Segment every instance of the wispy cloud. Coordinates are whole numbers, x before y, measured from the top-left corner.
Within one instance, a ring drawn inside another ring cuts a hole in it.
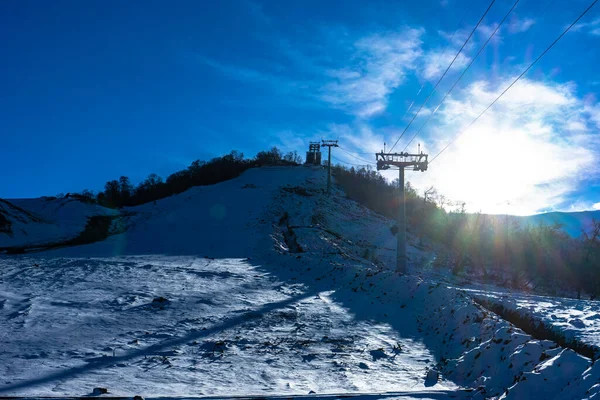
[[[278,104],[301,108],[322,108],[327,107],[319,97],[318,91],[319,83],[311,80],[305,80],[291,76],[285,73],[278,73],[267,70],[220,62],[214,59],[195,54],[191,54],[195,61],[212,69],[217,73],[229,79],[241,82],[245,84],[258,87],[266,95],[255,94],[251,102],[244,98],[240,100],[230,96],[225,99],[220,99],[221,103],[243,107],[273,107],[272,93],[279,95]]]
[[[464,44],[468,37],[470,33],[472,28],[470,29],[459,29],[453,32],[448,32],[441,30],[437,31],[438,35],[448,44],[452,47],[456,48],[455,54],[458,49]],[[473,41],[470,40],[465,46],[463,51],[466,52],[470,51],[473,47]]]
[[[198,55],[194,55],[196,61],[212,68],[219,73],[233,79],[245,82],[267,84],[279,88],[283,91],[288,91],[302,86],[302,83],[291,79],[284,75],[279,75],[263,70],[242,66],[224,63],[223,63],[211,58]]]
[[[340,139],[347,143],[350,150],[357,150],[361,152],[368,152],[373,153],[373,157],[365,156],[363,158],[367,159],[374,163],[374,153],[381,150],[383,142],[383,135],[374,131],[369,125],[362,123],[358,123],[354,125],[331,125],[332,132],[337,131]]]
[[[600,17],[588,22],[581,22],[574,25],[571,29],[571,31],[578,32],[584,32],[593,35],[600,35]]]
[[[477,31],[478,35],[481,39],[483,41],[487,40],[494,32],[498,27],[499,23],[495,23],[491,24],[481,24]],[[491,44],[500,44],[503,40],[502,32],[504,31],[504,28],[499,28],[491,40]]]
[[[442,74],[455,57],[458,50],[458,49],[438,49],[427,52],[423,57],[423,68],[421,71],[423,78],[430,81],[439,79]],[[451,70],[458,70],[464,68],[469,63],[470,59],[461,52],[452,65]]]
[[[322,88],[322,99],[334,106],[346,110],[360,118],[368,118],[385,110],[389,96],[393,90],[403,83],[407,74],[417,66],[416,62],[422,54],[421,45],[422,29],[407,28],[398,33],[376,34],[365,37],[355,42],[353,48],[353,52],[350,56],[353,66],[328,70],[329,75],[334,81],[327,84]]]
[[[536,22],[536,20],[532,18],[520,18],[513,14],[508,25],[508,32],[512,34],[521,33],[526,31],[530,29]]]
[[[600,103],[598,103],[594,101],[595,102],[589,102],[585,104],[584,109],[587,114],[592,122],[595,123],[597,128],[600,129]]]
[[[285,130],[276,132],[270,135],[265,135],[265,145],[268,145],[270,143],[276,146],[281,150],[285,152],[301,149],[307,148],[308,142],[306,135],[303,135],[298,132],[290,130]]]

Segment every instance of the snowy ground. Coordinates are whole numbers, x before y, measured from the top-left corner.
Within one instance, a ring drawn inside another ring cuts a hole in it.
[[[576,339],[586,344],[600,348],[600,304],[596,301],[580,300],[569,298],[564,298],[511,292],[497,288],[491,290],[473,289],[466,289],[475,299],[483,299],[517,312],[522,315],[527,316],[539,321],[561,333],[568,339]]]
[[[413,335],[404,337],[382,314],[359,318],[347,304],[360,298],[350,287],[340,287],[333,274],[325,279],[321,274],[334,268],[327,262],[341,256],[340,237],[311,227],[318,217],[311,207],[322,198],[323,170],[272,168],[248,171],[242,178],[214,186],[199,187],[156,203],[133,208],[132,228],[103,242],[35,255],[0,258],[0,314],[3,338],[0,393],[15,395],[87,395],[96,387],[107,387],[113,395],[173,396],[275,394],[406,392],[437,393],[434,398],[456,391],[456,385],[444,380],[426,383],[427,369],[435,365],[435,356]],[[289,227],[280,225],[283,207],[289,214],[289,224],[303,225],[295,229],[308,253],[290,254],[282,232]],[[363,299],[367,304],[356,304],[364,311],[373,299]],[[302,186],[311,193],[295,193]],[[380,227],[389,236],[389,227]]]
[[[132,256],[106,259],[53,259],[27,258],[2,262],[2,306],[0,313],[3,322],[2,341],[11,345],[3,348],[2,359],[11,361],[1,367],[0,374],[9,394],[86,395],[95,387],[107,387],[116,395],[150,394],[154,396],[286,393],[373,392],[425,389],[426,366],[433,366],[434,357],[421,342],[405,337],[383,321],[357,319],[351,311],[332,298],[336,287],[310,287],[296,279],[285,280],[249,260],[188,257]],[[455,388],[453,383],[436,384],[436,390]],[[31,382],[39,382],[39,386],[30,389]]]
[[[116,215],[117,211],[94,204],[85,203],[73,198],[61,198],[57,199],[45,198],[37,198],[35,199],[14,199],[6,200],[0,199],[0,215],[9,221],[8,233],[0,233],[0,247],[48,244],[74,238],[83,231],[89,217]]]
[[[324,195],[325,174],[320,168],[256,168],[233,180],[218,185],[195,188],[170,198],[127,210],[133,213],[128,231],[98,243],[25,256],[0,257],[0,395],[41,396],[79,396],[92,394],[94,387],[106,387],[112,395],[174,396],[289,395],[365,393],[364,398],[530,398],[589,399],[598,393],[598,372],[588,359],[548,341],[535,339],[473,302],[471,293],[442,283],[434,276],[399,276],[392,270],[396,245],[389,221],[349,201],[337,188],[331,198]],[[414,273],[428,254],[410,247]]]

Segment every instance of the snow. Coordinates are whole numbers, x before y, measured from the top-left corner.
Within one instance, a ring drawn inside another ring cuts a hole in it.
[[[506,291],[499,288],[485,289],[467,289],[475,299],[483,299],[502,306],[509,310],[513,310],[524,316],[540,322],[562,335],[569,340],[575,339],[584,344],[600,348],[600,302],[548,296]]]
[[[107,387],[111,396],[171,397],[253,395],[325,398],[351,394],[359,398],[527,398],[538,392],[540,398],[590,398],[597,393],[599,370],[587,359],[550,341],[533,338],[476,303],[473,298],[490,292],[471,290],[447,284],[435,274],[422,273],[421,261],[432,255],[410,246],[411,274],[401,277],[393,271],[396,239],[390,231],[392,222],[347,199],[337,187],[329,197],[323,191],[327,176],[321,168],[297,167],[252,168],[238,178],[212,186],[193,188],[181,194],[127,210],[127,231],[97,243],[27,255],[0,257],[0,394],[26,396],[90,396],[96,387]],[[587,311],[568,317],[555,309],[553,313],[568,322],[579,317],[587,327],[573,329],[585,332],[595,321]],[[537,306],[546,309],[559,300],[545,297]]]
[[[105,259],[25,259],[2,266],[4,278],[2,296],[7,299],[0,314],[5,322],[4,359],[11,360],[1,373],[5,385],[16,387],[9,394],[27,394],[82,395],[96,387],[108,387],[114,395],[152,394],[157,396],[286,393],[305,394],[312,390],[318,393],[417,390],[424,388],[425,368],[434,358],[422,343],[403,337],[384,321],[358,319],[335,298],[341,294],[320,285],[309,286],[295,279],[285,280],[258,263],[242,259],[209,259],[194,257],[134,256]],[[29,390],[30,379],[35,381],[48,374],[53,378]],[[456,387],[450,383],[438,385],[438,390]],[[404,351],[393,351],[399,343]]]
[[[27,246],[54,243],[74,238],[83,231],[89,217],[103,215],[117,215],[118,211],[110,209],[94,204],[84,203],[74,198],[37,198],[35,199],[20,199],[0,200],[0,214],[4,215],[11,223],[11,234],[0,233],[0,247]]]
[[[324,231],[296,228],[306,251],[314,250],[316,257],[297,258],[295,254],[274,252],[274,243],[282,239],[273,224],[283,204],[290,211],[290,224],[301,223],[309,227],[314,199],[322,199],[323,170],[306,168],[265,168],[248,171],[241,178],[218,185],[194,188],[182,194],[128,210],[135,213],[126,232],[99,243],[46,252],[41,255],[1,259],[0,297],[4,299],[0,316],[5,324],[3,358],[10,361],[2,365],[3,395],[90,395],[94,387],[108,387],[112,395],[150,394],[154,396],[172,396],[324,393],[421,391],[425,393],[455,391],[457,386],[445,380],[426,388],[426,373],[434,364],[434,355],[413,335],[401,334],[397,328],[410,332],[414,327],[392,326],[383,314],[365,313],[373,299],[359,296],[343,284],[347,272],[328,263],[341,256],[324,254],[329,243],[320,239]],[[300,196],[293,191],[305,185],[312,195]]]

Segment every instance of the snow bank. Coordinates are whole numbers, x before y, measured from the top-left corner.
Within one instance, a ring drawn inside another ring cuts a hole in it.
[[[535,325],[538,330],[547,330],[547,336],[574,349],[587,356],[597,358],[600,354],[600,303],[592,301],[519,293],[510,293],[499,288],[492,290],[471,289],[467,291],[478,301],[489,303],[493,306],[517,316],[531,325]]]

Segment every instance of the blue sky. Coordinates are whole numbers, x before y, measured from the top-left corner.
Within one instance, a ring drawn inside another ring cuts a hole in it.
[[[188,165],[194,159],[207,159],[236,149],[249,156],[272,146],[304,152],[309,141],[337,137],[343,149],[333,150],[337,160],[358,164],[374,160],[373,152],[395,142],[490,3],[486,0],[384,1],[131,1],[43,1],[3,1],[0,24],[3,41],[0,101],[0,169],[4,172],[0,198],[28,197],[102,188],[105,181],[127,175],[136,183],[152,172],[165,176]],[[600,97],[600,6],[595,7],[516,85],[423,173],[408,173],[408,178],[420,190],[433,185],[451,200],[466,201],[469,210],[525,214],[548,210],[575,210],[600,208],[599,150]],[[431,117],[408,150],[417,151],[417,144],[434,156],[483,109],[589,5],[590,1],[521,0],[454,90]],[[397,145],[400,151],[428,118],[515,1],[497,0],[442,82]]]

